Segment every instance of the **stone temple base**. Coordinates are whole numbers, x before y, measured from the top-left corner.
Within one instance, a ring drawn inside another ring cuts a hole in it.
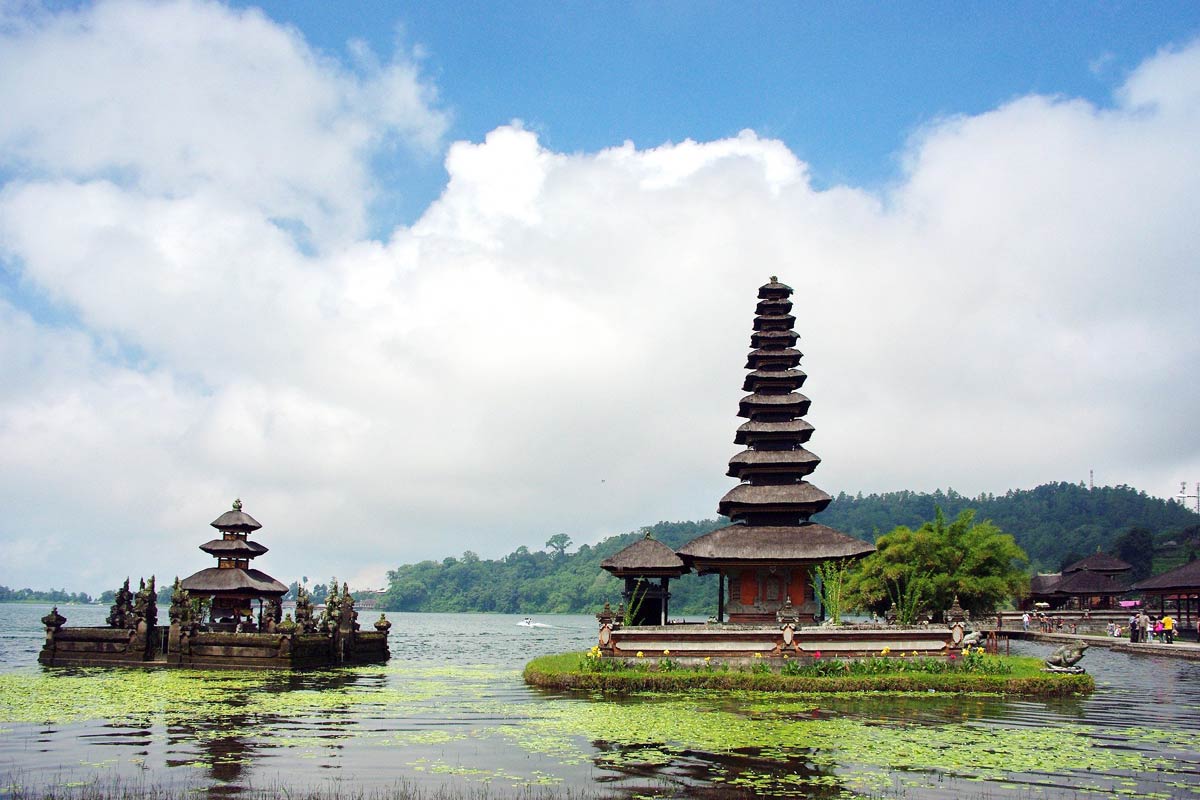
[[[147,632],[109,628],[60,627],[47,632],[47,640],[39,655],[39,663],[49,666],[171,667],[205,669],[309,669],[347,664],[386,661],[389,657],[387,633],[375,631],[352,631],[345,634],[221,633],[194,632],[182,635],[178,629],[157,627]]]
[[[904,628],[892,627],[864,628],[860,627],[696,624],[601,628],[599,646],[603,655],[616,658],[635,657],[639,651],[646,657],[660,657],[667,650],[673,660],[716,658],[740,659],[760,657],[856,657],[879,656],[886,649],[890,655],[940,656],[959,651],[963,627],[951,628],[940,626]]]

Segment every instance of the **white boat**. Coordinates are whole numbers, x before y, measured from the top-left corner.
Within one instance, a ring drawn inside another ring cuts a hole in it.
[[[516,623],[518,626],[525,627],[547,628],[552,626],[543,623],[535,622],[529,616]]]

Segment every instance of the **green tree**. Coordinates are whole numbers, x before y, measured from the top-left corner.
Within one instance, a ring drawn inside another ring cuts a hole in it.
[[[965,509],[948,525],[939,506],[934,519],[915,530],[900,525],[876,542],[877,551],[862,560],[847,582],[847,594],[850,605],[882,612],[897,598],[907,598],[914,614],[922,609],[936,614],[948,608],[956,595],[962,606],[973,614],[984,614],[1027,591],[1028,579],[1024,571],[1029,559],[1011,537],[989,521],[974,523],[975,510]]]
[[[571,546],[572,542],[571,538],[565,533],[559,533],[550,537],[545,544],[546,548],[554,551],[555,558],[562,558],[565,554],[566,550]]]
[[[1150,576],[1154,551],[1153,535],[1150,530],[1142,527],[1131,527],[1114,541],[1114,555],[1132,566],[1130,580],[1135,581],[1141,580]]]

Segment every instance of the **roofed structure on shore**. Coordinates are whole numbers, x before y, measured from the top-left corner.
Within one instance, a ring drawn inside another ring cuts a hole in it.
[[[729,517],[733,524],[694,539],[676,551],[686,565],[702,574],[719,573],[718,619],[734,622],[774,622],[782,606],[789,602],[802,620],[813,621],[820,611],[811,589],[810,566],[829,559],[854,558],[875,551],[871,544],[809,520],[828,505],[832,497],[806,480],[821,460],[804,446],[814,431],[805,419],[811,400],[799,392],[807,377],[798,367],[802,354],[797,350],[790,288],[773,277],[759,291],[743,390],[751,393],[740,400],[738,415],[748,420],[737,429],[734,441],[747,447],[729,460],[727,474],[740,482],[719,501],[718,512]]]
[[[690,571],[680,557],[668,546],[658,541],[647,531],[644,538],[637,541],[601,562],[601,567],[615,576],[624,579],[625,584],[622,596],[632,625],[665,625],[669,620],[669,580]]]
[[[1103,552],[1098,551],[1062,569],[1064,575],[1082,571],[1087,571],[1095,573],[1114,574],[1127,572],[1132,569],[1132,565],[1116,557]]]
[[[1149,598],[1157,597],[1160,612],[1165,612],[1174,604],[1177,619],[1185,630],[1195,630],[1196,621],[1200,616],[1200,560],[1193,560],[1171,570],[1135,583],[1131,590],[1141,592]]]
[[[260,523],[243,510],[239,499],[234,502],[232,509],[222,514],[210,524],[221,533],[221,537],[200,545],[201,550],[217,558],[217,566],[201,570],[181,581],[181,587],[195,597],[211,597],[211,618],[213,622],[227,622],[232,624],[253,619],[252,601],[258,600],[260,618],[264,601],[278,601],[288,590],[287,586],[264,572],[250,567],[250,560],[269,551],[266,546],[248,540],[248,535],[261,528]]]
[[[1119,597],[1129,592],[1130,588],[1126,574],[1132,569],[1131,565],[1114,556],[1099,551],[1064,568],[1061,573],[1040,574],[1031,579],[1029,596],[1022,601],[1022,607],[1027,609],[1034,608],[1036,603],[1053,608],[1108,609],[1119,607]]]

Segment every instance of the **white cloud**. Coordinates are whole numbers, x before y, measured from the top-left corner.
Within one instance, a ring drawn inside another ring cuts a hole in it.
[[[0,50],[0,76],[45,67],[55,78],[44,98],[1,76],[0,158],[11,169],[0,199],[0,252],[27,293],[67,310],[78,322],[58,327],[8,300],[0,308],[0,505],[7,510],[0,540],[6,583],[110,585],[126,573],[186,573],[203,567],[207,524],[239,493],[263,524],[264,569],[281,577],[342,575],[371,583],[396,563],[472,550],[491,557],[565,530],[579,543],[657,520],[710,516],[724,490],[756,287],[774,273],[794,286],[821,466],[813,480],[831,492],[903,488],[996,491],[1086,475],[1166,493],[1200,469],[1191,424],[1197,354],[1194,199],[1200,186],[1197,157],[1200,46],[1161,53],[1133,74],[1111,110],[1068,99],[1025,97],[981,115],[938,121],[908,144],[908,171],[885,196],[845,186],[817,192],[785,145],[746,132],[731,140],[568,154],[549,151],[516,123],[447,150],[447,189],[417,222],[380,243],[361,236],[371,154],[395,135],[432,147],[445,124],[420,76],[402,61],[379,67],[361,53],[356,73],[323,58],[260,14],[198,3],[110,3],[10,30]],[[315,251],[280,218],[299,219],[320,238]]]
[[[52,174],[81,180],[107,178],[148,193],[174,197],[200,192],[304,227],[317,243],[348,240],[363,232],[365,206],[372,188],[365,155],[382,141],[397,138],[425,151],[435,150],[446,127],[445,115],[429,105],[434,93],[405,57],[382,65],[363,52],[358,73],[348,71],[310,49],[296,31],[277,25],[256,10],[237,11],[203,0],[149,3],[138,0],[119,0],[39,18],[0,37],[0,163],[36,174]]]

